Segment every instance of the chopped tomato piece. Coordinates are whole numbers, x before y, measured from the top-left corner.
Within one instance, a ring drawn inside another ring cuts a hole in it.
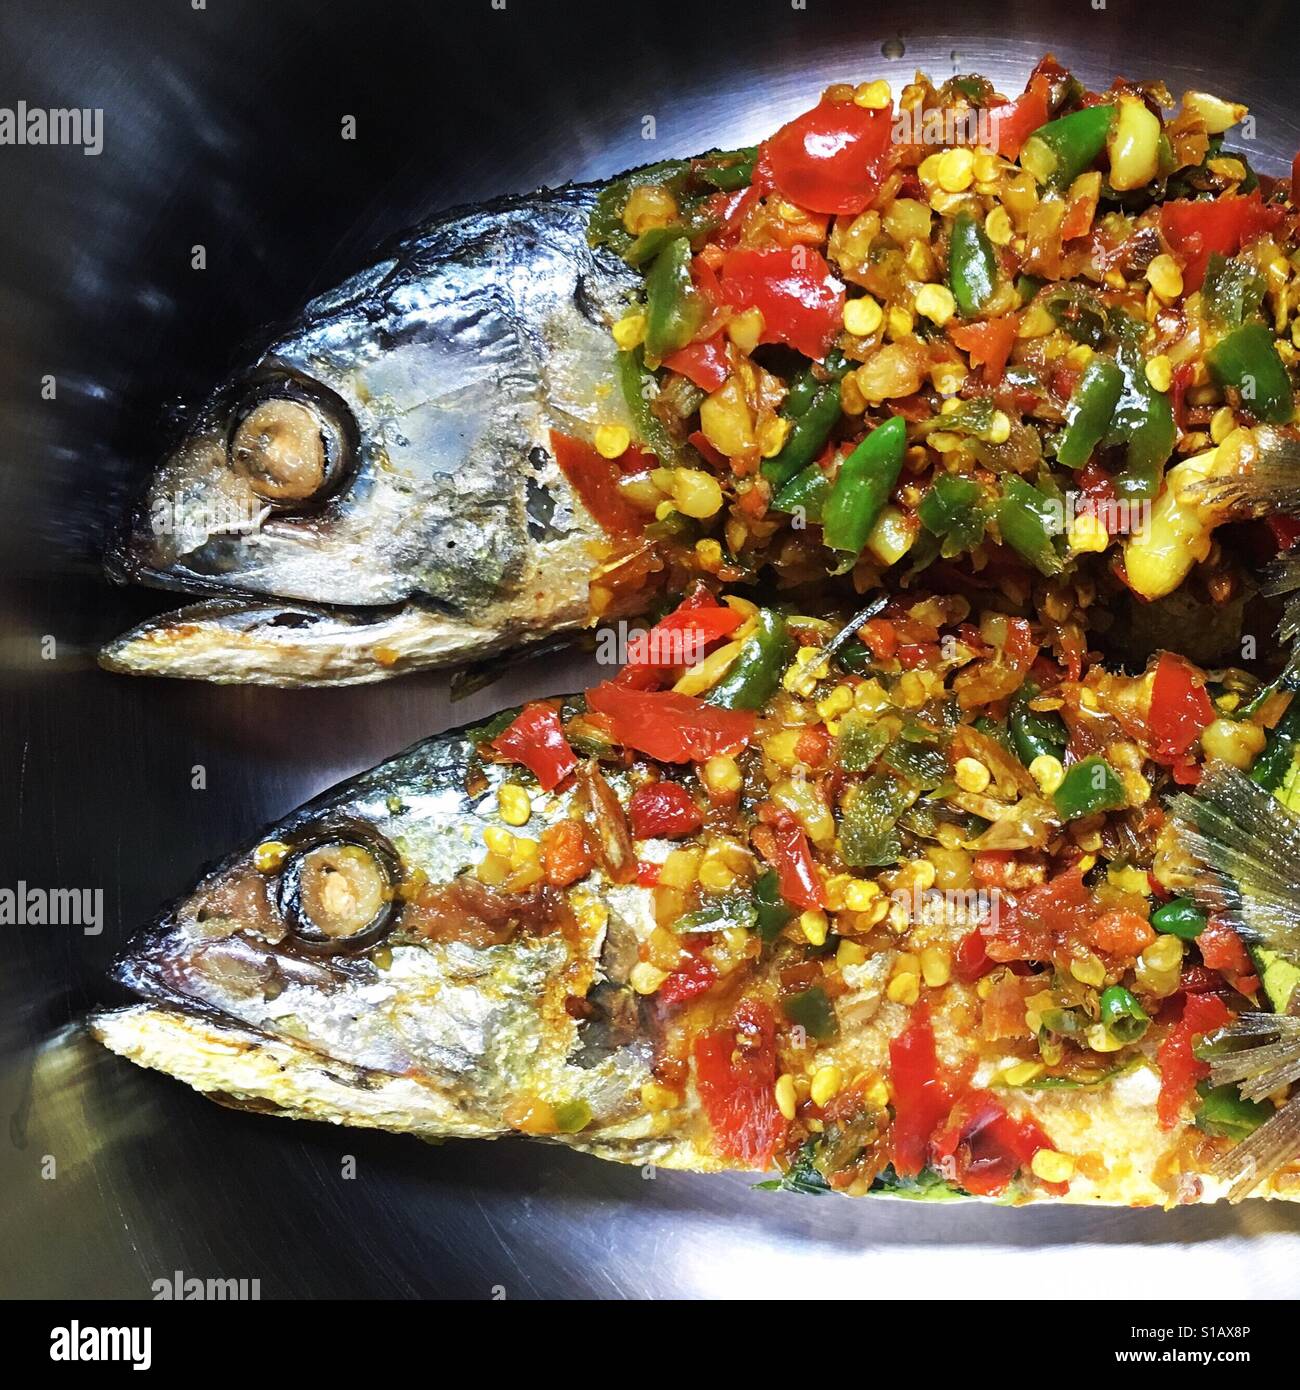
[[[1176,200],[1165,202],[1161,207],[1161,232],[1183,265],[1185,289],[1189,293],[1201,289],[1210,254],[1216,252],[1229,257],[1260,236],[1277,228],[1284,215],[1280,207],[1264,204],[1258,189],[1248,195],[1224,195],[1211,200]]]
[[[1226,1026],[1234,1015],[1218,995],[1210,993],[1190,993],[1186,996],[1181,1017],[1161,1043],[1157,1051],[1157,1062],[1162,1076],[1157,1109],[1161,1126],[1169,1130],[1176,1125],[1183,1107],[1194,1092],[1196,1083],[1210,1075],[1210,1066],[1194,1056],[1194,1046],[1198,1038]]]
[[[890,1079],[895,1117],[890,1130],[893,1168],[901,1176],[916,1176],[928,1162],[930,1138],[951,1108],[951,1097],[939,1077],[934,1035],[928,1004],[914,1009],[906,1029],[890,1043]]]
[[[700,429],[688,434],[688,441],[714,468],[724,468],[729,466],[729,461],[707,438]]]
[[[1095,950],[1118,956],[1136,956],[1155,940],[1155,933],[1145,918],[1135,912],[1122,909],[1115,909],[1097,916],[1087,927],[1087,938]]]
[[[1214,709],[1204,686],[1204,677],[1186,662],[1166,651],[1159,658],[1153,683],[1148,723],[1155,741],[1154,754],[1162,762],[1181,762],[1214,717]]]
[[[855,214],[865,209],[875,197],[888,170],[893,119],[892,104],[879,109],[863,108],[852,102],[833,102],[823,99],[817,106],[781,127],[764,146],[767,166],[775,186],[784,197],[804,209],[825,214]]]
[[[1015,161],[1027,137],[1047,122],[1050,114],[1050,83],[1044,75],[1032,76],[1025,91],[1015,100],[993,110],[991,114],[996,122],[997,142],[997,153],[1006,159]]]
[[[777,1065],[775,1019],[770,1008],[753,1000],[741,1003],[730,1025],[702,1034],[694,1043],[696,1086],[721,1154],[753,1168],[766,1168],[787,1127],[774,1098]]]
[[[1098,199],[1095,193],[1086,193],[1072,199],[1060,229],[1060,236],[1063,242],[1084,236],[1091,230],[1097,206]]]
[[[759,308],[765,325],[759,342],[788,344],[808,357],[822,360],[841,332],[845,290],[818,251],[801,245],[791,248],[736,249],[724,255],[720,290],[725,302],[736,309]]]
[[[636,872],[635,881],[639,887],[654,887],[658,884],[661,868],[660,864],[648,861],[638,861]]]
[[[574,820],[562,820],[544,829],[540,838],[542,863],[547,882],[555,887],[566,887],[587,875],[593,866],[594,859],[581,824]]]
[[[886,619],[877,618],[868,620],[859,630],[857,635],[861,642],[868,647],[874,657],[880,660],[887,660],[893,657],[898,649],[898,635],[893,623]]]
[[[896,649],[896,657],[903,668],[909,670],[934,664],[940,656],[940,649],[937,643],[925,642],[921,643],[902,643]]]
[[[770,829],[770,837],[763,842],[770,845],[770,853],[765,853],[777,872],[781,895],[789,903],[801,909],[820,909],[826,906],[825,888],[815,863],[806,833],[790,815],[784,813]]]
[[[609,535],[620,540],[640,536],[645,520],[617,487],[622,473],[615,461],[605,458],[590,444],[578,438],[552,430],[550,434],[551,448],[560,469],[591,515]]]
[[[958,946],[954,962],[954,967],[958,978],[967,983],[973,983],[991,970],[994,965],[987,954],[982,934],[977,928],[964,936]]]
[[[617,683],[646,689],[662,682],[648,678],[656,673],[695,664],[703,658],[709,645],[734,631],[743,621],[742,615],[731,607],[717,604],[711,593],[702,586],[650,629],[633,633],[627,642],[627,665],[616,679]]]
[[[1006,850],[993,850],[978,852],[974,858],[972,868],[975,881],[983,886],[994,887],[1005,887],[1007,874],[1014,862],[1014,852]]]
[[[710,393],[717,390],[725,384],[729,374],[728,355],[723,337],[720,333],[702,342],[689,344],[666,357],[663,362],[664,366],[685,376],[701,389]]]
[[[996,962],[1023,960],[1049,961],[1062,954],[1068,955],[1072,944],[1091,944],[1089,925],[1096,914],[1091,891],[1084,885],[1080,871],[1076,867],[1065,871],[1047,882],[1003,898],[1001,911],[988,923],[981,927],[987,953]]]
[[[1211,917],[1195,940],[1206,968],[1224,973],[1235,985],[1237,977],[1250,975],[1255,968],[1242,939],[1228,923],[1217,917]]]
[[[522,764],[535,774],[543,791],[552,791],[577,766],[577,758],[569,744],[555,709],[543,703],[527,704],[514,721],[493,742],[492,747],[504,756]]]
[[[811,768],[818,768],[826,761],[831,745],[831,737],[823,725],[806,727],[800,734],[795,746],[795,758],[801,763]]]
[[[985,366],[985,379],[990,386],[995,386],[1000,382],[1008,359],[1015,344],[1020,316],[1013,314],[968,324],[949,324],[948,335],[955,346],[969,355],[972,366]]]
[[[622,745],[664,762],[702,761],[714,756],[734,754],[744,747],[755,730],[755,715],[749,711],[733,711],[712,706],[699,699],[669,691],[645,691],[631,689],[607,682],[587,692],[588,709],[610,716],[615,739]]]
[[[702,825],[703,818],[699,808],[686,789],[677,783],[661,782],[639,788],[632,796],[628,807],[633,832],[638,838],[675,837],[690,834]]]
[[[933,1139],[934,1161],[940,1172],[962,1189],[976,1196],[1000,1195],[1020,1171],[1028,1167],[1037,1151],[1054,1147],[1042,1129],[1031,1119],[1018,1120],[1009,1115],[999,1100],[987,1091],[972,1090],[960,1098],[942,1129]],[[1047,1184],[1058,1195],[1066,1190],[1064,1184]]]
[[[660,987],[655,996],[660,1003],[669,1008],[678,1006],[707,992],[719,979],[717,969],[706,959],[696,956],[670,974]]]

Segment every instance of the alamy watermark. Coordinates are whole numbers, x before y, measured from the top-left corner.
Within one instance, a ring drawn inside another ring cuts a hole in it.
[[[130,1362],[133,1370],[148,1370],[151,1365],[151,1328],[135,1326],[107,1327],[84,1325],[74,1319],[70,1324],[53,1327],[50,1334],[50,1360],[55,1361],[109,1362]]]
[[[1068,534],[1076,521],[1083,518],[1099,521],[1111,536],[1120,534],[1135,537],[1145,534],[1151,523],[1152,505],[1151,500],[1105,497],[1070,491],[1061,499],[1049,498],[1041,511],[1054,533]]]
[[[171,1275],[154,1280],[151,1285],[154,1301],[257,1301],[261,1299],[260,1278],[205,1278],[186,1275],[178,1269]]]
[[[155,535],[177,537],[179,550],[186,551],[199,547],[213,535],[248,533],[258,530],[272,511],[263,501],[221,497],[198,499],[179,494],[154,496],[149,505],[150,528]]]
[[[25,881],[19,881],[15,888],[0,888],[0,925],[40,925],[80,927],[86,936],[97,936],[103,931],[103,889],[46,889],[29,887]]]
[[[1004,114],[1013,108],[1009,105],[1004,107],[955,109],[948,108],[902,109],[895,116],[891,133],[892,142],[899,145],[964,146],[994,152],[999,148],[998,129]]]
[[[624,666],[629,665],[663,667],[694,666],[702,659],[707,648],[715,637],[697,628],[678,627],[643,629],[621,622],[600,629],[597,638],[595,658],[599,664]]]
[[[895,888],[889,895],[890,903],[897,904],[913,923],[927,922],[986,926],[996,930],[999,923],[1002,892],[998,887],[963,889],[922,888],[914,886]]]
[[[97,156],[103,151],[103,108],[45,108],[29,106],[26,101],[20,101],[13,107],[0,107],[0,145],[21,146],[81,146],[84,155]]]

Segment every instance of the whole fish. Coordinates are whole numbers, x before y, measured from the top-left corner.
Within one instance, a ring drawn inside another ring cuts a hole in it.
[[[550,430],[590,436],[596,420],[616,424],[627,419],[624,401],[609,392],[617,353],[608,329],[639,277],[620,257],[588,246],[586,228],[602,186],[591,184],[541,192],[439,216],[406,236],[388,254],[307,306],[300,318],[211,396],[180,445],[160,465],[106,563],[112,577],[209,596],[207,601],[142,624],[105,647],[101,663],[114,671],[284,685],[368,682],[420,667],[454,664],[580,625],[588,618],[589,543],[604,536],[551,456]]]
[[[975,986],[954,979],[922,1012],[892,996],[888,986],[902,948],[887,945],[841,969],[828,1020],[781,1010],[780,994],[823,977],[805,961],[801,935],[778,957],[771,937],[760,954],[752,902],[729,894],[701,926],[737,955],[735,973],[693,998],[689,963],[674,997],[647,961],[657,933],[654,880],[683,840],[630,837],[626,807],[648,768],[587,760],[548,793],[490,751],[508,714],[490,725],[438,735],[312,801],[226,858],[145,930],[119,961],[115,975],[144,1001],[95,1015],[91,1029],[105,1045],[136,1063],[168,1073],[227,1106],[440,1139],[533,1135],[615,1161],[700,1171],[781,1167],[776,1183],[791,1190],[865,1192],[948,1197],[970,1195],[935,1171],[900,1179],[888,1164],[891,1098],[902,1128],[903,1046],[922,1022],[944,1068],[969,1076]],[[975,1189],[1014,1202],[1046,1199],[1140,1205],[1222,1197],[1228,1185],[1206,1172],[1171,1196],[1167,1165],[1194,1128],[1166,1131],[1154,1123],[1155,1073],[1132,1067],[1101,1084],[1017,1092],[1013,1134],[1034,1133],[1093,1159],[1065,1186],[1027,1176]],[[858,1080],[816,1120],[817,1162],[789,1149],[777,1074],[809,1063],[803,1029],[819,1031],[815,1070]],[[551,873],[550,838],[576,821],[597,849],[583,877]],[[994,1092],[980,1091],[993,1113],[970,1124],[1013,1125]],[[955,942],[970,929],[956,918],[945,926]],[[970,1138],[969,1172],[980,1171],[976,1138]],[[1280,1176],[1268,1196],[1297,1195]],[[674,924],[683,941],[693,929],[689,915]]]

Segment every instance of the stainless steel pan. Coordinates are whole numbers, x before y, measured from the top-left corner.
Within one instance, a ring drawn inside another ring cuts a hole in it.
[[[0,550],[0,885],[103,888],[104,931],[0,926],[0,1092],[9,1127],[0,1145],[0,1293],[145,1297],[172,1275],[259,1279],[262,1297],[347,1294],[582,1295],[1162,1296],[1297,1293],[1300,1209],[1262,1206],[1161,1212],[1059,1211],[780,1197],[751,1191],[745,1179],[642,1174],[521,1142],[443,1147],[226,1113],[162,1077],[139,1072],[84,1040],[76,1018],[107,995],[105,968],[118,943],[206,859],[319,789],[430,732],[526,694],[574,688],[574,660],[535,660],[455,709],[436,677],[340,691],[239,690],[115,678],[94,668],[95,645],[170,600],[109,587],[96,563],[105,530],[157,447],[168,406],[204,393],[251,331],[338,278],[376,241],[436,207],[617,170],[655,157],[747,142],[798,111],[832,78],[986,71],[1011,93],[1046,48],[1098,84],[1116,73],[1214,89],[1251,103],[1258,165],[1281,174],[1300,144],[1293,15],[1284,3],[1205,7],[1182,3],[891,3],[659,0],[655,4],[463,0],[363,5],[222,0],[203,10],[160,0],[11,0],[0,13],[0,103],[103,108],[104,151],[0,147]],[[656,143],[642,141],[643,116],[656,116]],[[356,140],[341,139],[343,116],[356,117]]]

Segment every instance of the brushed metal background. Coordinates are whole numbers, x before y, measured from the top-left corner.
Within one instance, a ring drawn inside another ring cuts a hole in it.
[[[342,276],[379,239],[438,207],[754,139],[805,107],[830,79],[984,70],[1011,93],[1047,47],[1098,84],[1117,72],[1216,89],[1252,104],[1257,164],[1281,174],[1300,143],[1293,73],[1295,8],[1278,2],[1211,9],[1180,3],[857,4],[834,0],[630,4],[579,0],[448,0],[370,5],[217,0],[199,11],[176,0],[8,0],[0,14],[0,103],[104,108],[105,151],[0,148],[0,884],[103,888],[107,923],[97,938],[65,928],[0,928],[0,1193],[0,1293],[147,1298],[153,1280],[171,1275],[259,1278],[263,1295],[725,1295],[943,1297],[1294,1295],[1300,1285],[1300,1208],[1258,1205],[1168,1213],[1058,1210],[787,1198],[752,1192],[745,1179],[642,1174],[525,1142],[441,1146],[231,1113],[102,1052],[76,1028],[85,1009],[112,996],[104,969],[129,932],[232,842],[314,793],[429,733],[522,697],[576,687],[580,659],[514,663],[500,684],[452,707],[442,678],[419,677],[361,690],[287,693],[111,678],[93,665],[96,644],[171,600],[108,586],[97,567],[104,531],[157,451],[170,404],[203,394],[251,332]],[[656,116],[657,142],[641,140],[643,115]],[[207,270],[189,268],[193,245],[206,246]],[[357,117],[356,141],[338,135],[346,114]],[[44,375],[57,378],[56,400],[40,399]]]

